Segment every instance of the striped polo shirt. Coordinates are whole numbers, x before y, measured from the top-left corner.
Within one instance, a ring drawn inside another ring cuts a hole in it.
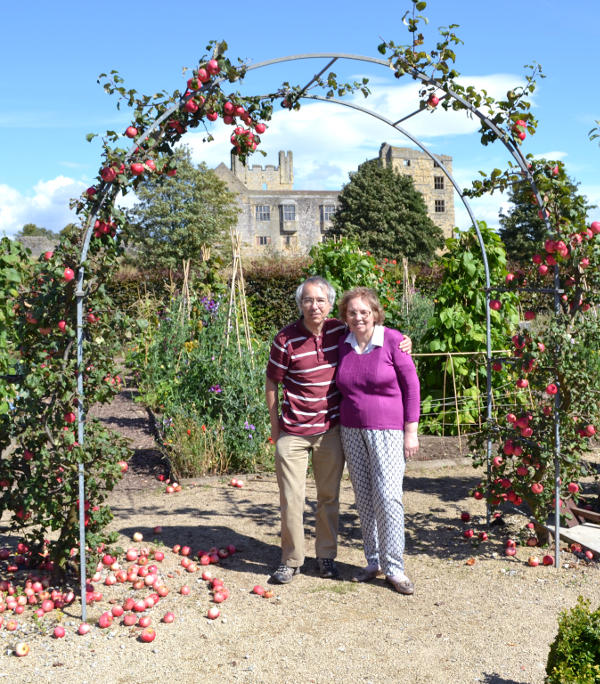
[[[289,434],[302,435],[315,435],[325,432],[338,423],[340,395],[335,385],[334,378],[338,362],[338,344],[340,339],[347,331],[345,324],[336,319],[326,319],[320,336],[315,336],[305,327],[301,319],[281,330],[277,335],[271,347],[270,356],[267,368],[267,376],[276,383],[282,384],[283,392],[280,419],[280,429]]]

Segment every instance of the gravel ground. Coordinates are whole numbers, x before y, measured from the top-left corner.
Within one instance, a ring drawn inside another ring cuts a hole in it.
[[[515,559],[503,556],[504,540],[526,522],[523,517],[509,516],[505,527],[493,527],[488,541],[477,545],[461,536],[466,526],[483,529],[485,507],[467,496],[479,475],[461,460],[409,463],[405,480],[405,499],[407,536],[406,565],[417,589],[411,598],[396,594],[380,580],[360,585],[350,582],[354,569],[363,564],[359,528],[349,480],[343,480],[339,551],[340,581],[322,580],[314,570],[314,483],[309,482],[306,513],[307,557],[303,573],[287,586],[268,585],[269,570],[279,561],[277,484],[273,475],[246,477],[243,489],[231,488],[227,478],[206,478],[185,483],[181,492],[167,496],[153,475],[163,467],[148,443],[139,447],[148,451],[148,470],[133,467],[113,495],[114,527],[122,536],[122,547],[164,548],[166,556],[158,571],[171,592],[149,611],[158,636],[152,644],[138,641],[140,629],[121,626],[120,618],[104,631],[95,625],[100,614],[133,593],[129,585],[99,586],[105,597],[87,610],[92,631],[83,637],[76,634],[82,611],[77,603],[40,621],[53,626],[59,618],[67,631],[65,639],[54,639],[30,619],[22,621],[17,632],[0,631],[0,680],[16,684],[31,682],[93,683],[97,681],[151,683],[173,676],[181,684],[205,681],[267,683],[393,682],[408,683],[488,682],[498,684],[542,682],[549,645],[556,633],[558,612],[573,605],[580,593],[600,605],[599,568],[568,553],[562,554],[563,568],[529,567],[526,558],[546,552],[521,546]],[[200,571],[187,574],[171,549],[174,544],[189,545],[193,551],[234,544],[237,552],[209,569],[223,580],[231,595],[220,607],[223,615],[214,621],[205,617],[212,597]],[[32,650],[26,658],[11,655],[16,641],[28,641]],[[267,600],[251,593],[256,583],[273,589],[275,595]],[[132,406],[130,420],[139,420],[136,429],[146,430],[142,408]],[[169,609],[176,615],[173,625],[159,622]],[[136,530],[145,534],[142,544],[131,542]],[[461,522],[460,511],[470,510],[472,522]],[[178,594],[183,583],[191,588],[189,597]],[[160,536],[151,532],[157,524],[163,527]],[[120,408],[120,422],[128,420]]]

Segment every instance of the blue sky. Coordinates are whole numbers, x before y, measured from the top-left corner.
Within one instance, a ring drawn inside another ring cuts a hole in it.
[[[0,234],[14,235],[27,221],[58,231],[71,219],[67,202],[94,181],[100,158],[99,144],[85,142],[86,133],[125,129],[130,119],[96,83],[98,74],[117,68],[129,86],[145,94],[183,86],[182,68],[196,65],[210,39],[227,40],[230,57],[254,63],[286,55],[332,51],[378,57],[377,46],[382,38],[404,44],[409,39],[401,20],[410,3],[379,0],[288,3],[272,0],[259,3],[216,5],[180,0],[176,3],[150,1],[129,5],[111,0],[98,4],[62,0],[31,0],[26,3],[3,3],[0,41]],[[600,5],[596,0],[567,4],[558,0],[486,2],[429,0],[427,10],[426,48],[434,46],[438,27],[454,23],[465,44],[457,47],[457,67],[465,84],[474,84],[499,97],[523,80],[523,65],[538,61],[546,74],[534,96],[534,113],[540,122],[537,134],[527,138],[523,151],[562,160],[590,202],[600,205],[600,147],[586,137],[600,113],[596,58]],[[257,154],[250,164],[276,163],[278,149],[293,150],[297,189],[339,188],[360,162],[376,156],[382,142],[407,144],[394,130],[366,116],[335,105],[306,103],[298,114],[278,111],[262,140],[267,159]],[[414,117],[406,126],[434,152],[453,155],[455,177],[465,187],[483,170],[506,166],[507,156],[501,145],[481,147],[475,125],[462,114],[440,112]],[[395,120],[413,108],[416,91],[413,82],[394,79],[388,69],[368,67],[360,62],[337,63],[333,69],[344,78],[371,77],[373,96],[362,102]],[[253,71],[245,81],[248,93],[272,91],[283,81],[305,84],[326,62],[309,60]],[[228,132],[217,126],[215,143],[203,144],[198,134],[185,136],[196,161],[206,161],[210,167],[229,160]],[[475,202],[476,216],[495,226],[500,205],[506,207],[505,198],[497,195]],[[467,221],[457,202],[457,223],[463,228]],[[589,218],[600,220],[600,209],[594,209]]]

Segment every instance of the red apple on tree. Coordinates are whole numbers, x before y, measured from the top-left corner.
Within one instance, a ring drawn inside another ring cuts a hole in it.
[[[130,138],[134,138],[137,136],[138,132],[137,128],[133,126],[129,126],[125,131],[125,135]]]
[[[216,59],[212,59],[207,62],[206,67],[206,71],[211,75],[217,75],[220,71],[220,67]]]

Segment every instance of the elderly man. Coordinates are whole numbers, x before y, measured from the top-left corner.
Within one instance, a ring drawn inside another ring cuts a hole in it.
[[[303,565],[305,549],[303,515],[305,500],[305,485],[309,454],[311,455],[317,495],[315,548],[320,575],[325,578],[337,578],[338,571],[334,561],[337,553],[337,539],[339,508],[339,491],[344,462],[338,425],[340,396],[334,381],[338,358],[338,341],[347,331],[345,324],[328,316],[334,306],[336,293],[329,282],[317,275],[303,282],[296,291],[296,301],[301,315],[300,319],[280,331],[274,339],[266,372],[266,400],[270,416],[272,441],[276,444],[275,463],[280,494],[282,562],[272,575],[272,581],[284,584],[292,581]],[[412,345],[408,337],[401,344],[402,350],[410,352]],[[284,385],[280,416],[279,408],[279,384]]]

